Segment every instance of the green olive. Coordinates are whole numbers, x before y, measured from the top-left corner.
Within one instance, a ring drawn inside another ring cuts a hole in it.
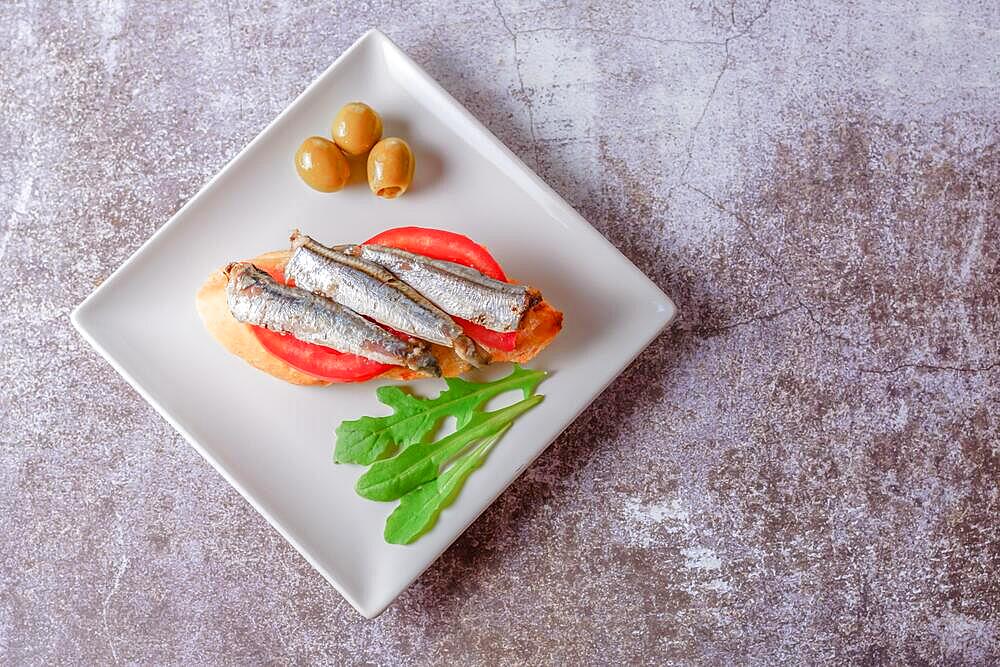
[[[346,158],[336,144],[329,140],[322,137],[314,136],[306,139],[301,145],[295,155],[295,164],[297,172],[304,182],[312,188],[321,192],[334,192],[340,190],[347,182],[350,176],[350,167]]]
[[[415,162],[411,149],[405,141],[399,138],[391,137],[378,142],[372,149],[367,161],[367,173],[369,185],[373,193],[382,198],[393,199],[405,193],[413,178]]]
[[[344,152],[352,156],[359,156],[369,151],[382,136],[382,121],[379,115],[369,106],[361,102],[352,102],[343,106],[338,112],[333,122],[332,131],[332,138]]]

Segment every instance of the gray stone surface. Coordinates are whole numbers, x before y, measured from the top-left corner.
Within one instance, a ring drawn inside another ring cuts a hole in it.
[[[0,3],[0,341],[0,663],[252,663],[268,661],[404,664],[840,663],[983,664],[1000,660],[1000,147],[1000,8],[992,1],[582,3],[517,0],[356,4],[37,2]],[[385,615],[365,622],[73,332],[67,314],[366,28],[381,27],[678,302],[682,315]]]

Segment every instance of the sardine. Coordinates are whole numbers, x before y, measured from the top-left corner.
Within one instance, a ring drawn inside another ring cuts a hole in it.
[[[292,335],[301,340],[328,347],[341,352],[355,354],[381,363],[404,366],[413,370],[440,376],[437,360],[424,346],[416,342],[403,340],[364,318],[349,308],[303,289],[280,284],[264,272],[247,262],[235,262],[226,267],[227,282],[226,293],[229,309],[237,320]]]
[[[489,355],[474,342],[450,316],[380,265],[332,249],[295,230],[290,238],[294,251],[285,268],[285,275],[294,281],[297,286],[327,297],[389,327],[427,341],[454,348],[458,356],[476,367],[489,363]]]
[[[335,248],[346,254],[361,258],[382,266],[449,314],[481,325],[493,331],[512,332],[517,330],[525,313],[541,299],[540,292],[528,286],[502,282],[489,277],[474,269],[456,263],[433,259],[388,246],[372,245],[348,245]]]

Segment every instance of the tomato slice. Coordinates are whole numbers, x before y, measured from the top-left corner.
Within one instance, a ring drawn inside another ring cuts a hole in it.
[[[300,371],[318,378],[334,382],[362,382],[378,376],[393,366],[374,361],[357,355],[339,352],[334,349],[300,340],[291,335],[287,335],[253,325],[248,325],[257,339],[267,351]],[[266,265],[262,263],[257,266],[279,282],[286,283],[282,265]]]
[[[457,317],[453,317],[454,321],[461,326],[465,333],[474,340],[490,348],[505,351],[514,351],[516,344],[516,332],[499,332],[491,330],[474,322]]]
[[[330,348],[302,341],[290,335],[275,332],[258,326],[250,325],[255,336],[265,349],[272,354],[299,370],[315,377],[335,382],[362,382],[373,378],[394,367],[356,355],[339,352]]]
[[[486,249],[466,236],[448,231],[410,226],[387,230],[369,239],[365,244],[376,244],[394,247],[431,258],[458,263],[475,269],[492,278],[507,282],[507,278],[501,267]]]
[[[507,278],[501,267],[487,250],[464,235],[437,229],[414,227],[401,227],[384,231],[368,240],[364,244],[376,244],[394,247],[435,259],[454,262],[473,268],[490,277],[507,283]],[[490,348],[506,351],[514,351],[516,344],[516,332],[499,332],[491,330],[473,322],[455,317],[455,321],[462,327],[466,334],[478,342]]]

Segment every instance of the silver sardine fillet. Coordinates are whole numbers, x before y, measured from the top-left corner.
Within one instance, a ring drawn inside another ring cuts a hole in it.
[[[237,320],[291,335],[300,340],[328,347],[341,352],[355,354],[381,363],[404,366],[413,370],[440,376],[438,364],[433,355],[420,344],[400,339],[351,310],[324,297],[299,288],[280,284],[248,262],[236,262],[225,268],[228,279],[226,290],[227,301],[230,311]]]
[[[509,332],[517,330],[524,315],[541,298],[538,291],[527,286],[502,282],[489,277],[476,270],[456,263],[433,259],[395,248],[377,245],[350,245],[336,248],[348,254],[367,260],[385,268],[450,315],[474,322],[494,331]]]
[[[489,362],[489,358],[450,316],[380,265],[324,246],[296,230],[291,237],[293,253],[285,268],[285,274],[296,286],[327,297],[361,314],[389,327],[427,341],[454,348],[461,358],[478,367]]]

